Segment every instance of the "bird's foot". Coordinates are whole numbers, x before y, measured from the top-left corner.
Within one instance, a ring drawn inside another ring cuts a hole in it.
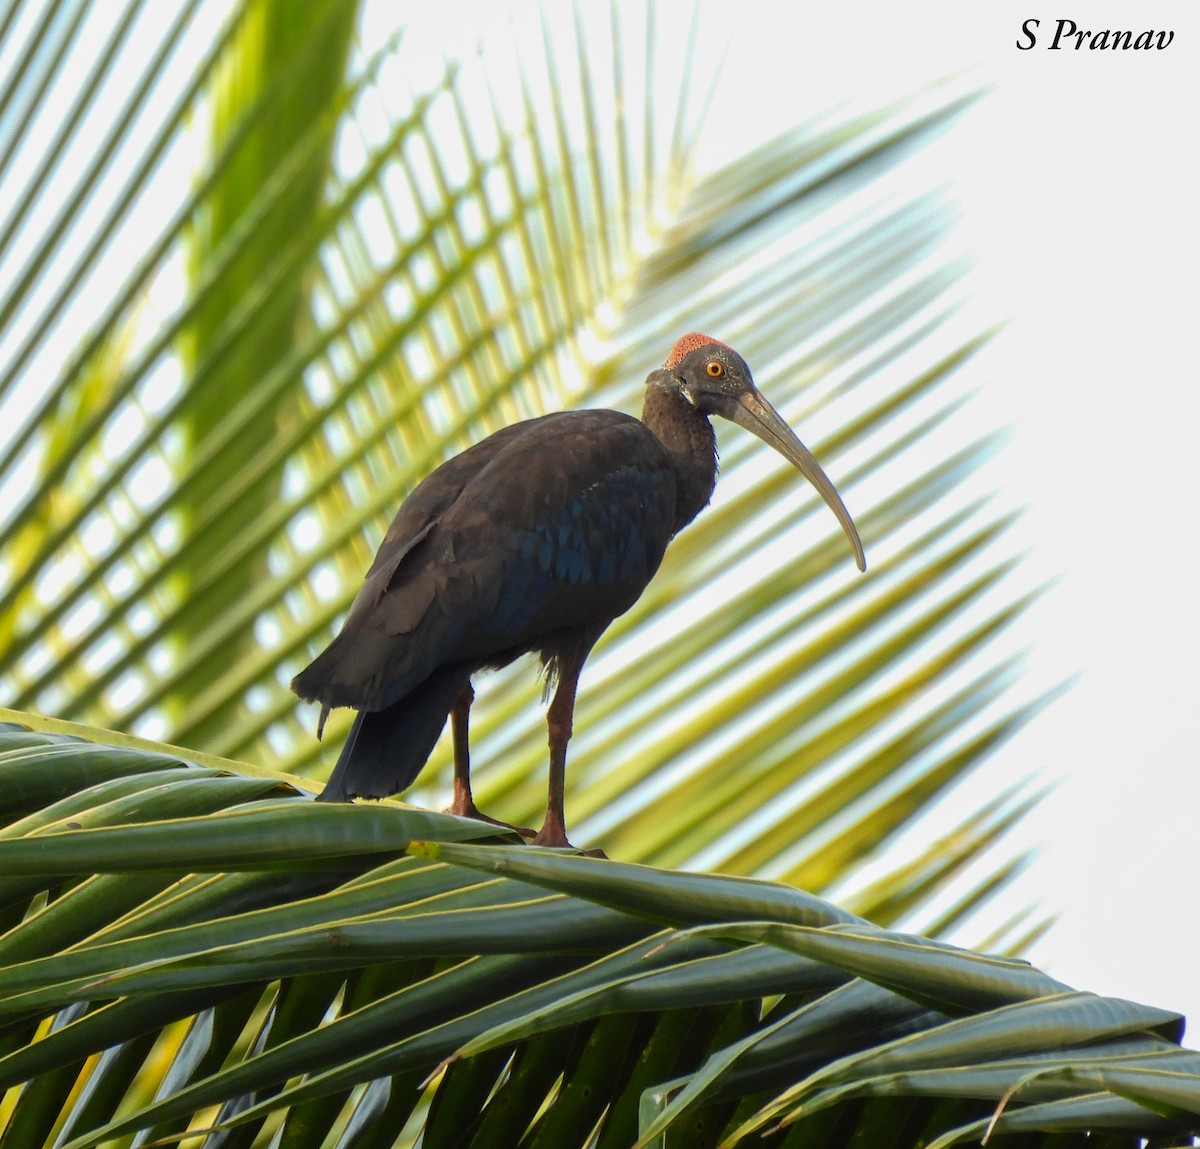
[[[522,837],[527,839],[535,837],[535,832],[531,828],[518,826],[508,823],[485,814],[476,807],[473,801],[461,802],[455,801],[444,812],[471,818],[505,829],[512,830]]]
[[[536,836],[529,843],[533,845],[554,848],[576,849],[566,837],[565,828],[561,823],[557,824],[548,819]],[[578,851],[581,855],[586,856],[607,859],[607,855],[599,848]]]
[[[564,834],[554,835],[547,835],[544,828],[529,841],[531,845],[553,848],[574,848]]]

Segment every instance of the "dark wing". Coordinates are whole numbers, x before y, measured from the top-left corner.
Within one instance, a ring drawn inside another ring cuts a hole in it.
[[[300,696],[329,706],[348,705],[373,711],[393,704],[440,667],[454,662],[478,666],[506,661],[563,631],[605,625],[632,605],[655,572],[672,534],[675,494],[675,476],[662,444],[640,421],[612,410],[553,414],[505,429],[439,468],[414,491],[397,516],[337,639],[292,685]]]
[[[394,518],[364,579],[364,584],[351,606],[347,620],[374,607],[388,589],[392,578],[403,559],[435,526],[460,497],[465,487],[512,441],[527,433],[540,418],[511,425],[496,432],[443,463],[419,483],[404,502]]]
[[[536,419],[507,426],[441,464],[413,489],[393,519],[337,636],[321,655],[292,679],[291,688],[303,701],[321,701],[323,708],[318,729],[320,735],[328,708],[346,705],[361,705],[361,675],[355,667],[365,667],[384,655],[377,647],[380,628],[372,618],[401,563],[428,535],[466,487],[512,439],[519,438]],[[416,621],[429,604],[414,600],[407,604]],[[401,601],[392,605],[394,611],[407,605]]]

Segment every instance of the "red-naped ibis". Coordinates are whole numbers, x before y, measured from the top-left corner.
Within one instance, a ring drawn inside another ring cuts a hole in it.
[[[291,683],[300,698],[321,704],[320,729],[331,707],[349,706],[359,711],[321,799],[332,801],[391,795],[413,784],[450,715],[454,749],[453,813],[482,818],[471,797],[467,726],[475,672],[503,666],[525,653],[537,650],[555,688],[547,715],[550,757],[548,806],[536,845],[567,846],[564,812],[564,770],[579,675],[588,653],[609,624],[632,606],[655,574],[669,542],[711,500],[717,473],[716,440],[709,416],[720,415],[745,427],[785,457],[813,484],[837,517],[853,549],[859,570],[866,570],[863,549],[852,519],[822,468],[755,386],[745,361],[730,346],[694,332],[679,339],[663,365],[647,377],[642,420],[614,410],[583,410],[551,414],[506,427],[444,463],[415,487],[391,525],[338,634],[324,652]]]

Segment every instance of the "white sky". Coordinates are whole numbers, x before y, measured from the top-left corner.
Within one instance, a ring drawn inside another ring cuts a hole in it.
[[[953,134],[955,188],[979,266],[969,282],[988,312],[1012,322],[987,355],[984,393],[969,406],[982,430],[1008,425],[1014,434],[999,463],[1006,501],[1030,508],[1013,538],[1037,578],[1059,580],[1022,626],[1032,650],[1030,674],[1048,685],[1079,672],[1078,684],[997,755],[996,768],[1013,779],[1036,767],[1064,781],[1009,841],[1012,846],[1044,845],[1033,866],[992,910],[997,921],[1034,900],[1062,916],[1029,957],[1053,975],[1080,988],[1147,1001],[1200,1018],[1200,979],[1193,965],[1200,940],[1200,870],[1196,850],[1200,726],[1200,599],[1196,587],[1196,345],[1200,227],[1197,223],[1197,113],[1200,109],[1200,6],[1183,3],[1053,5],[1012,0],[818,5],[742,1],[728,4],[733,42],[727,68],[741,104],[735,123],[796,120],[795,108],[819,109],[838,91],[870,107],[972,63],[996,88]],[[1073,18],[1081,29],[1172,29],[1176,37],[1164,52],[1046,50],[1058,18]],[[1036,49],[1016,49],[1023,20],[1040,19]]]

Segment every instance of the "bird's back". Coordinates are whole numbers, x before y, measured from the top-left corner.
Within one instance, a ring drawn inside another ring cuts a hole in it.
[[[640,421],[618,412],[599,410],[548,415],[505,428],[442,465],[417,486],[398,512],[335,641],[292,684],[298,695],[326,707],[349,705],[365,711],[390,707],[443,666],[501,665],[527,650],[544,650],[564,631],[605,625],[632,605],[658,567],[674,527],[675,475],[662,443]]]

